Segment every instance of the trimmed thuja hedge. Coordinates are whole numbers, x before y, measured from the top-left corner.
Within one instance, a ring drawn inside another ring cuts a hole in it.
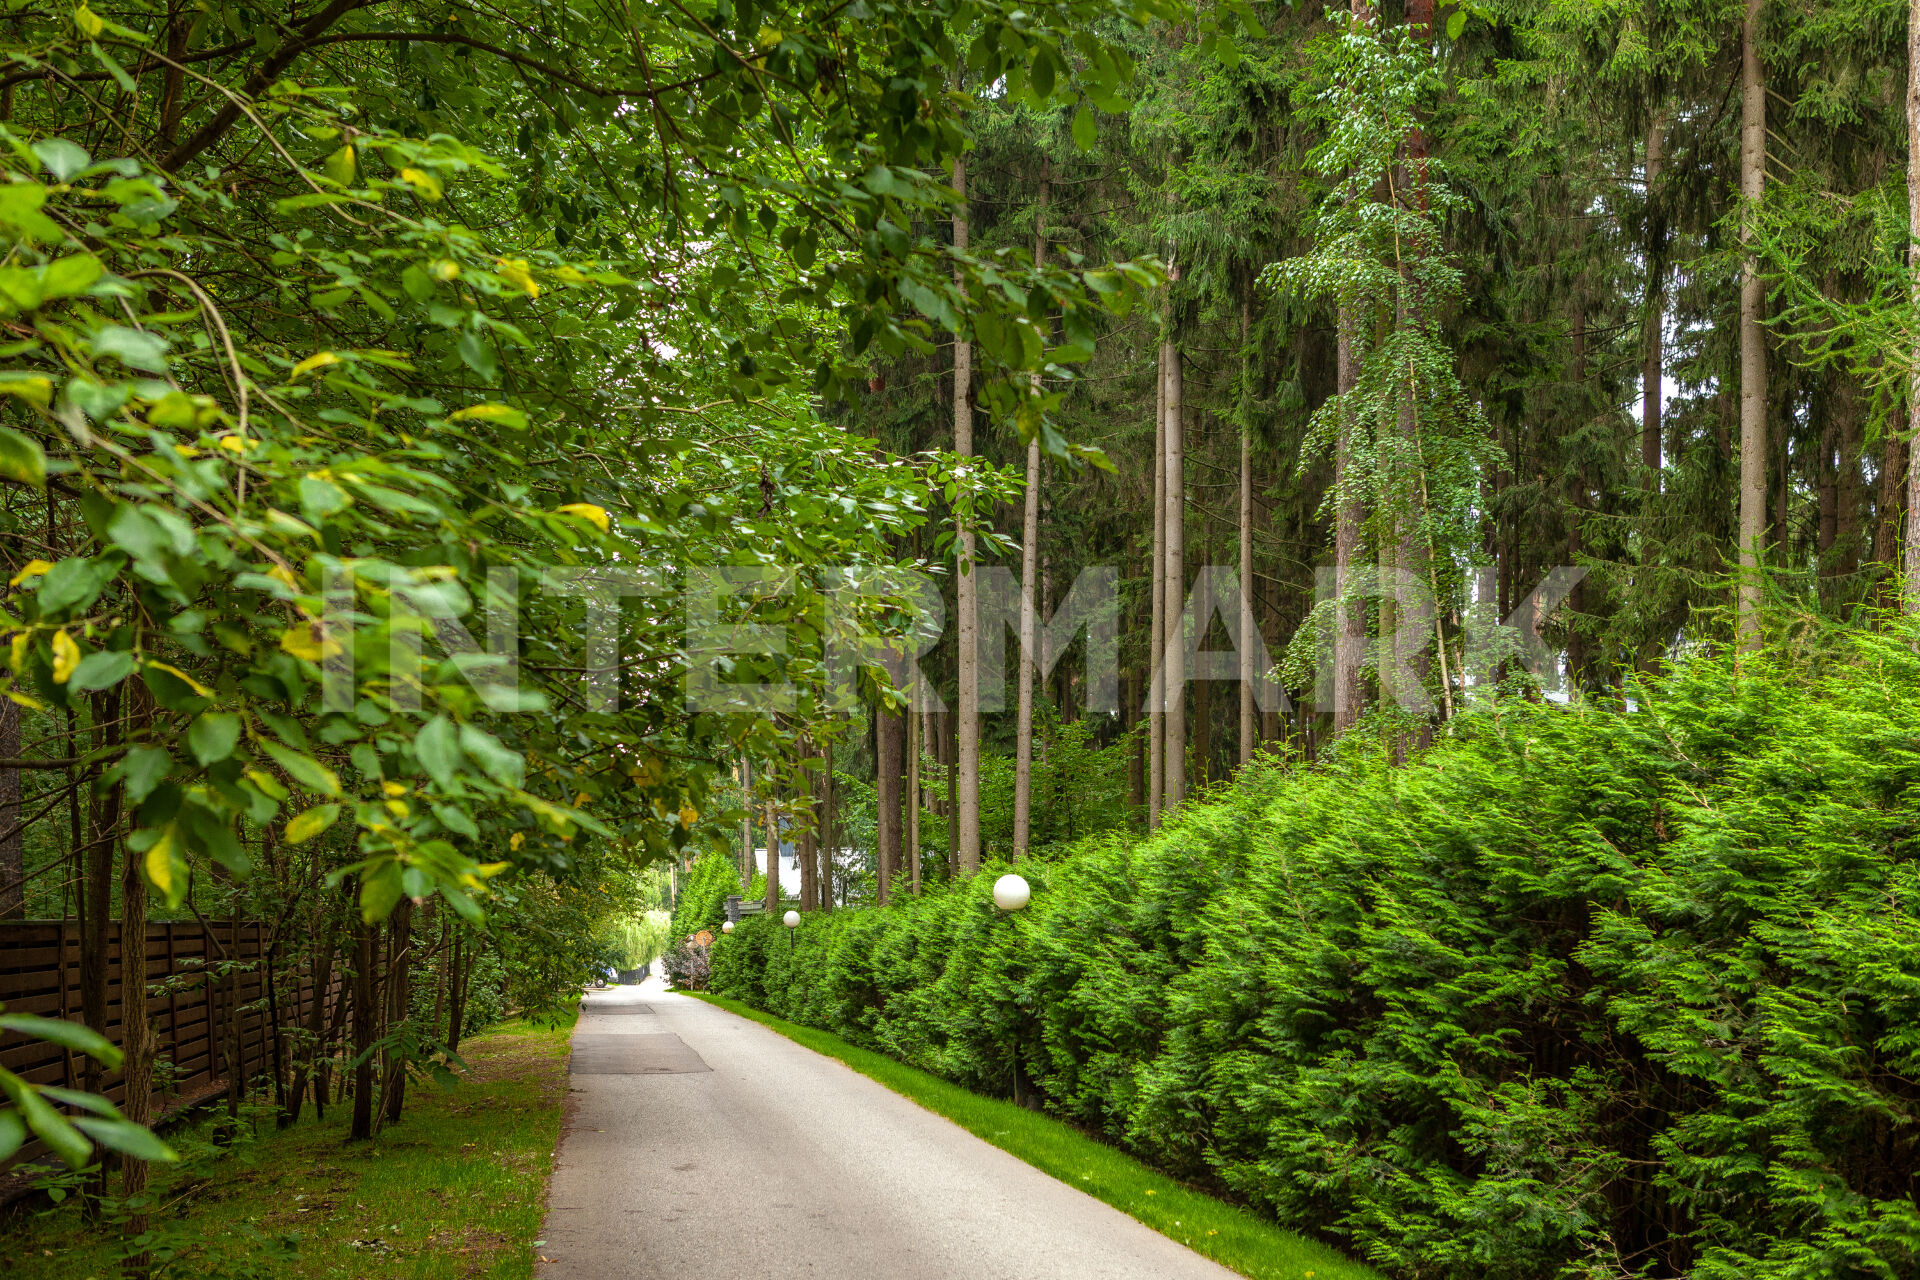
[[[1351,748],[1315,768],[1258,767],[1151,839],[1105,838],[1021,867],[1036,888],[1029,910],[1004,918],[989,903],[994,872],[889,908],[809,915],[790,942],[777,920],[756,919],[714,948],[714,989],[990,1093],[1011,1094],[1016,1076],[1048,1107],[1180,1175],[1216,1186],[1403,1276],[1474,1280],[1685,1275],[1709,1280],[1919,1276],[1920,879],[1920,663],[1902,637],[1851,636],[1816,655],[1695,661],[1621,708],[1521,704],[1459,718],[1435,748],[1398,769]]]

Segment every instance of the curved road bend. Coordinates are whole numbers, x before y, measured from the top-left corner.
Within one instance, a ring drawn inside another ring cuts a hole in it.
[[[1234,1274],[853,1071],[752,1022],[665,989],[657,977],[644,985],[589,992],[573,1039],[571,1117],[558,1150],[537,1274],[543,1280],[781,1280],[786,1277],[833,1277],[837,1280],[1231,1280]]]

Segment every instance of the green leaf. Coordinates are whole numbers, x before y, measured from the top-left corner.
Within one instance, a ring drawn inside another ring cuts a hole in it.
[[[56,614],[69,609],[82,609],[91,604],[117,572],[121,555],[94,559],[75,557],[60,561],[43,578],[38,594],[39,605],[43,616]]]
[[[261,743],[268,754],[283,767],[294,781],[314,792],[336,798],[341,794],[340,782],[334,772],[305,754],[269,740]]]
[[[0,479],[22,483],[37,489],[44,489],[46,473],[46,459],[38,443],[21,433],[10,428],[0,427]]]
[[[522,755],[507,748],[492,735],[474,724],[461,725],[459,737],[461,747],[478,762],[494,780],[504,786],[519,787],[524,779],[525,764]]]
[[[165,750],[152,746],[140,746],[131,749],[116,768],[123,783],[129,803],[138,806],[171,771],[173,760]]]
[[[301,844],[328,829],[339,818],[340,805],[330,803],[311,808],[288,821],[284,831],[284,840],[290,844]]]
[[[91,1151],[91,1144],[48,1104],[34,1088],[9,1071],[0,1068],[0,1090],[12,1099],[27,1127],[72,1169],[82,1167]]]
[[[0,1028],[66,1047],[100,1060],[110,1070],[118,1069],[122,1060],[121,1052],[105,1037],[80,1023],[25,1014],[0,1015]]]
[[[458,351],[462,360],[471,370],[490,383],[495,380],[498,372],[497,359],[491,346],[476,333],[469,332],[462,335],[458,342]]]
[[[216,763],[229,757],[237,744],[241,728],[240,718],[232,713],[205,712],[196,718],[187,733],[187,743],[196,761],[203,766]]]
[[[79,1117],[72,1121],[74,1125],[103,1146],[135,1159],[152,1162],[175,1162],[179,1156],[148,1129],[124,1118]]]
[[[414,753],[421,766],[437,784],[443,787],[450,786],[462,759],[462,755],[454,724],[445,715],[437,715],[416,736],[413,743]]]
[[[23,1145],[27,1132],[24,1122],[16,1111],[6,1110],[0,1112],[0,1161],[8,1158]]]
[[[110,323],[92,336],[92,348],[97,357],[112,356],[128,367],[154,373],[165,373],[167,369],[167,341],[159,335]]]
[[[43,289],[45,297],[60,297],[81,293],[93,285],[103,275],[103,267],[99,260],[91,254],[81,253],[59,259],[49,264],[44,270]]]
[[[108,688],[118,683],[132,673],[136,665],[134,656],[124,651],[100,650],[88,655],[81,660],[68,682],[69,692],[80,692]]]
[[[1446,36],[1449,41],[1457,41],[1462,37],[1468,16],[1465,9],[1456,9],[1448,18],[1446,28]]]
[[[398,860],[386,860],[370,873],[363,873],[360,900],[363,919],[369,924],[386,918],[398,902],[403,892],[402,868]]]
[[[1096,118],[1088,105],[1082,103],[1075,113],[1072,124],[1072,135],[1077,146],[1082,152],[1091,151],[1097,141],[1098,131]]]
[[[61,137],[53,137],[34,142],[31,148],[34,154],[58,182],[68,182],[91,163],[90,155],[76,143]]]

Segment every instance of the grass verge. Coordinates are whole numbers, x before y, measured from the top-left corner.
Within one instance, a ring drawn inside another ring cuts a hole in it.
[[[1348,1259],[1330,1247],[1292,1233],[1249,1211],[1195,1190],[1060,1121],[1006,1101],[986,1097],[818,1029],[793,1024],[727,998],[704,993],[685,993],[769,1028],[822,1055],[836,1059],[1029,1164],[1131,1216],[1156,1231],[1253,1280],[1383,1280],[1379,1272]]]
[[[530,1275],[567,1088],[566,1060],[571,1027],[511,1022],[476,1037],[461,1048],[472,1075],[448,1091],[418,1082],[410,1086],[405,1117],[365,1144],[344,1141],[350,1109],[329,1105],[324,1123],[307,1116],[287,1131],[276,1131],[271,1115],[260,1115],[238,1143],[222,1152],[210,1146],[210,1120],[172,1131],[167,1137],[184,1158],[179,1166],[157,1169],[153,1240],[156,1277],[201,1280],[405,1279],[410,1280],[520,1280]],[[121,1249],[114,1226],[87,1228],[71,1200],[59,1208],[0,1221],[0,1274],[11,1280],[118,1280]]]

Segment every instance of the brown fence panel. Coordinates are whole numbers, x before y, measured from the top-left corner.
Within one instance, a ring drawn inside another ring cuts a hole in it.
[[[238,1061],[242,1080],[273,1072],[272,1028],[265,1009],[268,927],[257,922],[158,922],[147,925],[148,1015],[155,1035],[157,1068],[151,1114],[157,1116],[213,1098],[226,1090],[233,1001],[243,1006]],[[80,921],[0,921],[0,1001],[8,1012],[80,1020]],[[9,1032],[0,1034],[0,1066],[34,1084],[79,1087],[84,1071],[84,1061],[70,1050]],[[316,995],[310,975],[277,974],[282,1033],[302,1027]],[[123,1001],[120,923],[109,923],[107,1038],[123,1045]],[[224,954],[255,965],[251,970],[219,979],[206,973]],[[105,1076],[102,1090],[115,1105],[125,1105],[123,1074],[116,1071]],[[44,1155],[44,1147],[32,1142],[15,1157],[15,1162]],[[325,995],[330,998],[341,989],[345,978],[336,972]]]

